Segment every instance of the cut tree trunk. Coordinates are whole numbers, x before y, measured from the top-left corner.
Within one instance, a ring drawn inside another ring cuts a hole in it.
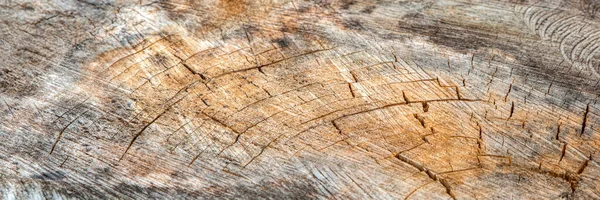
[[[598,133],[600,81],[600,2],[586,0],[542,1],[442,0],[405,1],[301,0],[273,1],[235,0],[87,1],[7,1],[0,3],[0,189],[3,199],[26,198],[145,199],[149,198],[346,199],[600,199],[600,137]]]

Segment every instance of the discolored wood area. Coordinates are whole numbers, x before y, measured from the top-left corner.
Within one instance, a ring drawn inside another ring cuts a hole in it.
[[[600,2],[591,0],[543,1],[400,0],[396,1],[312,0],[270,1],[221,0],[101,1],[10,1],[0,2],[0,193],[3,199],[47,198],[128,199],[240,198],[253,199],[600,199],[599,106],[597,102],[600,92]]]

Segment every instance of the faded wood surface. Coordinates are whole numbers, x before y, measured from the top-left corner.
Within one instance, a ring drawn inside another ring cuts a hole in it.
[[[589,0],[547,1],[469,1],[465,0],[419,1],[337,1],[333,0],[249,1],[195,1],[175,0],[153,1],[9,1],[0,2],[0,193],[3,199],[44,198],[144,199],[149,198],[220,198],[277,199],[300,198],[337,199],[600,199],[598,113],[600,46],[599,2]]]

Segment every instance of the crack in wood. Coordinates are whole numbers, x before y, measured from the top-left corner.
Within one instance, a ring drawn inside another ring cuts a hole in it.
[[[261,68],[267,67],[273,65],[289,60],[294,59],[313,54],[320,52],[328,51],[336,48],[334,47],[331,48],[314,50],[303,53],[286,58],[282,59],[269,63],[251,67],[235,70],[223,73],[220,74],[210,78],[212,80],[218,79],[218,78],[232,74],[248,71],[255,69],[261,70]]]
[[[584,134],[587,124],[588,115],[590,110],[589,102],[586,106],[586,108],[585,112],[583,116],[583,121],[581,127],[582,127],[581,129],[580,136],[581,136]]]
[[[350,91],[353,98],[357,97],[356,96],[354,91],[352,87],[352,84],[350,83],[348,83],[349,91]]]
[[[512,82],[509,86],[509,88],[504,98],[504,102],[507,102],[508,97],[512,89],[513,84]]]
[[[49,152],[49,154],[52,154],[56,146],[62,137],[63,134],[69,126],[79,119],[79,117],[80,117],[86,113],[87,113],[87,110],[81,114],[76,117],[65,126],[59,133]]]
[[[562,124],[562,122],[558,122],[560,123],[557,123],[557,129],[555,137],[556,140],[559,140],[560,129]]]
[[[592,161],[592,158],[591,153],[589,157],[586,161],[585,159],[584,163],[579,167],[578,171],[577,169],[577,174],[581,175],[588,166],[590,161]]]
[[[454,194],[450,185],[447,180],[447,178],[440,177],[437,173],[434,172],[422,165],[400,154],[398,154],[394,157],[401,161],[417,169],[422,172],[425,172],[429,178],[433,180],[435,183],[435,181],[440,182],[443,187],[444,187],[446,192],[452,199],[456,200],[456,196]]]
[[[417,119],[422,127],[425,128],[425,122],[424,117],[419,115],[420,114],[415,114],[413,115],[415,119]]]
[[[513,117],[514,109],[514,100],[511,104],[510,113],[508,118],[507,119],[507,120],[511,119],[512,115]]]
[[[483,100],[477,99],[435,99],[433,100],[413,101],[411,101],[396,103],[389,104],[382,106],[353,113],[341,116],[337,118],[333,119],[333,121],[339,120],[339,119],[352,116],[369,112],[388,108],[398,106],[411,104],[415,103],[419,103],[421,104],[424,102],[430,103],[433,102],[478,102]]]
[[[163,37],[153,42],[139,50],[133,53],[118,59],[118,60],[114,62],[105,69],[104,70],[103,72],[105,72],[111,68],[116,64],[126,59],[136,55],[139,53],[140,53],[153,46],[153,45],[166,39],[167,38]]]
[[[563,145],[561,152],[561,157],[560,155],[559,163],[562,161],[566,153],[567,142],[566,144],[566,141]]]
[[[175,105],[184,99],[188,95],[183,96],[183,97],[171,104],[162,112],[155,117],[148,123],[139,131],[137,132],[129,143],[126,149],[122,155],[120,157],[118,161],[121,161],[127,153],[133,144],[136,140],[146,129],[167,112],[171,110],[174,106]]]

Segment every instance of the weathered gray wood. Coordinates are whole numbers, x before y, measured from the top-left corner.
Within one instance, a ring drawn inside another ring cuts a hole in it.
[[[44,198],[132,198],[246,198],[289,199],[293,198],[378,199],[560,199],[600,199],[598,111],[600,56],[600,2],[585,0],[553,1],[468,1],[464,0],[420,1],[246,1],[242,0],[204,1],[169,0],[159,1],[86,1],[27,2],[10,0],[0,3],[0,191],[3,199]]]

